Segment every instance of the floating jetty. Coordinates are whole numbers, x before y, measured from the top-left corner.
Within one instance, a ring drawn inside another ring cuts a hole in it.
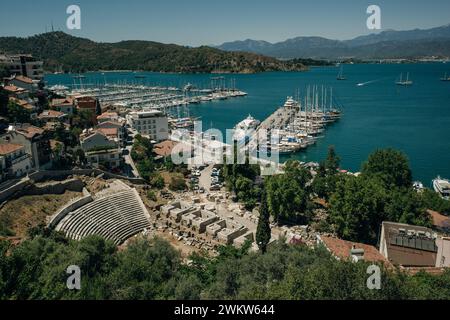
[[[192,104],[196,104],[213,101],[246,96],[247,93],[235,88],[217,87],[210,89],[196,89],[193,85],[188,84],[182,88],[174,87],[154,86],[134,84],[106,84],[102,85],[88,85],[77,88],[69,89],[63,86],[53,86],[51,89],[60,94],[67,95],[90,96],[97,99],[100,103],[114,105],[132,109],[156,109],[165,111],[170,108]]]
[[[333,90],[323,87],[314,86],[307,88],[306,93],[303,99],[303,104],[299,95],[296,100],[292,97],[288,97],[284,105],[278,109],[264,121],[259,125],[258,130],[265,129],[268,134],[267,138],[268,142],[267,146],[259,146],[260,149],[265,147],[272,151],[276,150],[280,154],[289,154],[294,153],[306,148],[311,145],[315,144],[320,135],[324,132],[326,126],[340,119],[342,113],[341,108],[333,98]],[[278,141],[274,144],[271,136],[278,136]]]

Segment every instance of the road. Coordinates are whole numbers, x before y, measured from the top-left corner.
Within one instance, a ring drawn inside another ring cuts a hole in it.
[[[127,150],[125,155],[123,156],[125,164],[125,170],[127,175],[133,177],[140,178],[140,176],[135,164],[131,157],[132,143],[131,141],[131,145],[128,145],[128,141],[127,144],[125,148]],[[133,130],[128,129],[128,136],[132,138],[132,141],[134,141],[134,137],[137,133],[132,131]]]
[[[199,185],[200,189],[202,186],[205,190],[205,191],[209,192],[211,185],[211,175],[213,167],[213,165],[210,165],[201,171],[201,175],[199,178]]]

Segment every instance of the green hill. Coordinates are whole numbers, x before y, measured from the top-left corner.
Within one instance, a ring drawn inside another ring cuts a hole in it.
[[[51,32],[26,38],[12,37],[0,37],[0,50],[9,53],[30,53],[44,61],[44,66],[47,71],[55,71],[61,69],[66,72],[78,72],[104,70],[138,70],[162,72],[208,73],[219,72],[242,73],[251,73],[269,71],[301,71],[307,68],[297,61],[280,61],[276,59],[252,53],[238,52],[226,52],[218,49],[205,46],[192,48],[171,44],[165,44],[148,41],[124,41],[116,43],[99,43],[86,39],[72,36],[62,32]]]

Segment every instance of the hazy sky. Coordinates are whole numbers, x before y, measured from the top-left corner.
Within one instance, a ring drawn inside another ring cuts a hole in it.
[[[450,0],[429,0],[425,1],[407,0],[240,0],[86,0],[79,1],[53,0],[28,0],[14,1],[0,0],[0,36],[27,36],[50,31],[53,21],[54,28],[77,36],[86,37],[97,41],[112,42],[123,40],[152,40],[160,42],[197,46],[204,44],[220,44],[225,41],[242,40],[249,38],[274,42],[298,36],[322,36],[334,39],[348,39],[371,32],[366,27],[366,9],[371,4],[380,5],[382,15],[382,28],[402,30],[418,28],[429,28],[450,23]],[[81,7],[82,29],[74,31],[66,29],[66,8],[73,3]]]

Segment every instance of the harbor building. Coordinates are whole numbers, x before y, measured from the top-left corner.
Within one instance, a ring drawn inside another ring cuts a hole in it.
[[[163,141],[168,139],[168,119],[166,115],[161,111],[155,110],[147,111],[132,112],[127,115],[127,120],[131,128],[136,131],[140,134],[148,137],[152,140],[158,142]]]

